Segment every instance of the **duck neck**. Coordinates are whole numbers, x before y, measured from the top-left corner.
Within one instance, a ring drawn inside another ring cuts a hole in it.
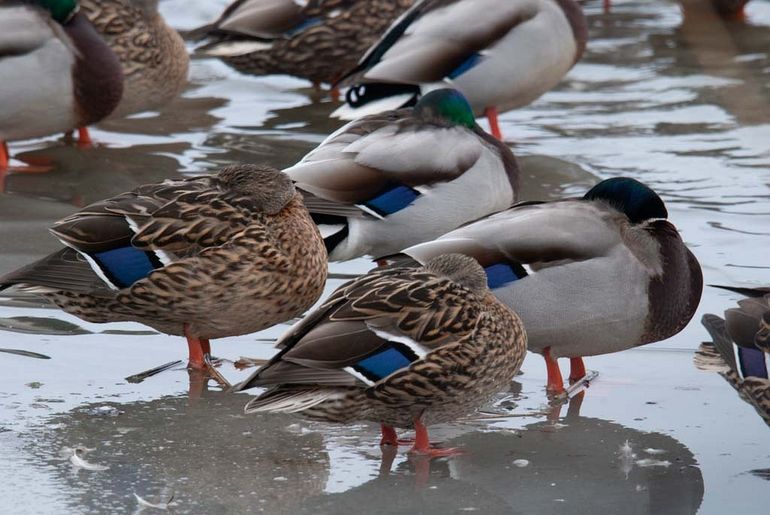
[[[109,115],[119,103],[123,90],[123,73],[119,60],[82,13],[76,13],[63,27],[75,46],[78,52],[73,69],[78,125],[84,126],[95,122]]]
[[[658,276],[651,279],[648,290],[649,306],[649,313],[641,343],[650,343],[671,337],[685,327],[694,314],[699,304],[702,292],[703,281],[701,268],[696,258],[683,243],[675,227],[666,220],[656,220],[648,224],[646,230],[658,243],[662,272]]]
[[[294,261],[307,270],[314,270],[320,267],[326,270],[328,261],[328,255],[318,227],[313,221],[303,201],[301,193],[296,193],[292,200],[291,199],[275,218],[282,221],[276,224],[284,234],[275,240],[285,242],[285,252],[294,255]]]

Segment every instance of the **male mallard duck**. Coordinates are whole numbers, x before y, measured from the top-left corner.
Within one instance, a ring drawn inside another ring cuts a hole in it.
[[[125,78],[125,89],[121,102],[112,114],[113,117],[121,117],[138,112],[155,109],[164,105],[176,97],[187,82],[189,57],[183,41],[177,31],[168,26],[158,11],[158,0],[79,0],[83,11],[121,61]]]
[[[7,170],[9,157],[6,141],[29,139],[79,128],[83,140],[88,141],[86,126],[102,119],[111,113],[120,100],[123,89],[123,77],[119,61],[84,15],[78,12],[78,2],[74,0],[38,0],[34,3],[19,1],[4,1],[0,7],[0,78],[0,145],[0,170]]]
[[[413,4],[414,0],[238,0],[227,8],[216,22],[192,31],[192,37],[210,37],[213,41],[200,49],[204,54],[221,58],[240,71],[257,75],[286,74],[308,79],[317,86],[321,83],[333,83],[356,64],[365,51],[376,41],[378,37],[400,14]]]
[[[477,116],[487,115],[494,136],[501,138],[497,120],[498,111],[505,111],[528,104],[555,86],[581,57],[587,41],[587,24],[581,9],[573,0],[420,0],[391,27],[353,70],[344,77],[343,83],[354,83],[345,96],[347,103],[332,115],[346,119],[414,104],[421,94],[436,88],[451,85],[465,94]]]
[[[137,321],[170,335],[184,335],[189,343],[191,368],[208,368],[209,339],[251,333],[295,317],[311,306],[322,293],[327,273],[326,255],[320,235],[289,178],[277,170],[249,165],[224,167],[218,174],[141,186],[133,191],[91,205],[55,224],[51,231],[66,247],[35,263],[0,278],[0,290],[16,284],[42,294],[64,310],[90,322]]]
[[[435,257],[419,268],[379,268],[343,285],[321,306],[292,328],[279,342],[282,351],[235,389],[272,385],[271,389],[249,402],[245,412],[275,412],[298,413],[314,419],[343,423],[366,419],[382,423],[383,444],[397,444],[394,427],[414,427],[416,435],[412,452],[438,454],[443,451],[430,450],[426,425],[449,421],[476,408],[508,384],[520,367],[526,350],[526,335],[517,315],[497,301],[487,288],[483,269],[472,259],[458,254]]]
[[[530,350],[544,355],[548,370],[548,389],[556,394],[565,391],[556,358],[571,357],[571,380],[578,380],[586,374],[581,357],[619,351],[671,337],[686,326],[698,306],[702,290],[702,274],[698,262],[682,241],[674,225],[669,222],[664,202],[653,190],[631,178],[614,178],[600,182],[580,198],[549,202],[526,202],[451,232],[438,239],[403,250],[404,254],[422,263],[437,255],[458,252],[476,258],[486,270],[489,285],[495,295],[507,305],[515,307],[527,330]]]
[[[703,315],[702,321],[712,338],[716,353],[708,347],[701,346],[700,352],[709,356],[717,356],[722,366],[717,370],[736,389],[744,400],[753,406],[763,419],[770,425],[770,288],[741,288],[718,286],[751,297],[738,302],[739,307],[726,310],[724,319],[712,314]]]
[[[305,202],[321,229],[331,260],[345,260],[366,255],[380,256],[396,252],[407,246],[432,239],[467,222],[511,206],[516,199],[518,172],[514,156],[508,147],[486,134],[475,122],[470,106],[461,94],[453,90],[444,89],[432,92],[421,99],[415,107],[369,116],[350,123],[331,135],[297,164],[285,171],[306,195]]]

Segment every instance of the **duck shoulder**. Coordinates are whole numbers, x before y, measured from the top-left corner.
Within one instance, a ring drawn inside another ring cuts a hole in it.
[[[427,120],[414,116],[410,108],[365,117],[350,123],[330,136],[296,165],[284,171],[295,181],[298,188],[308,194],[307,204],[310,211],[351,217],[351,206],[359,205],[358,216],[381,216],[376,207],[366,208],[366,203],[392,191],[415,197],[420,194],[419,189],[456,179],[474,166],[484,152],[495,152],[503,162],[511,182],[515,183],[517,177],[515,159],[508,148],[503,149],[481,137],[473,129],[444,123],[439,120]]]
[[[401,16],[363,57],[358,65],[345,75],[340,82],[348,84],[362,78],[407,83],[428,83],[438,81],[449,75],[467,60],[495,43],[520,24],[534,17],[537,13],[537,2],[499,2],[494,0],[469,1],[465,0],[421,0]]]
[[[307,21],[310,16],[317,14],[322,3],[318,0],[311,0],[305,3],[294,0],[238,0],[227,7],[220,17],[212,24],[196,29],[191,33],[193,37],[236,35],[265,39],[270,39],[284,36],[289,31]]]
[[[761,328],[762,322],[765,317],[770,317],[770,293],[762,297],[758,297],[743,299],[738,302],[738,307],[729,309],[725,311],[726,330],[734,342],[741,347],[754,348],[756,343],[756,337]]]
[[[287,188],[276,191],[260,191],[260,184],[250,183],[253,166],[232,166],[222,170],[220,174],[184,180],[168,180],[158,184],[146,185],[124,194],[93,204],[55,224],[51,231],[67,245],[80,250],[99,251],[104,246],[110,247],[117,243],[123,244],[129,241],[134,247],[185,253],[194,250],[221,245],[250,226],[260,226],[266,222],[265,215],[275,215],[294,197],[294,190]]]
[[[69,41],[58,24],[56,24],[44,10],[35,6],[18,2],[9,2],[0,7],[1,14],[0,19],[0,59],[21,56],[32,53],[44,45],[53,38],[57,37],[70,46],[70,50],[74,53],[74,48]]]
[[[557,266],[566,262],[586,260],[606,255],[623,242],[617,224],[622,220],[612,212],[578,199],[545,203],[522,203],[507,210],[482,219],[450,232],[436,240],[416,245],[405,250],[404,253],[421,262],[441,254],[457,252],[474,257],[483,267],[502,262],[528,264],[540,267]]]

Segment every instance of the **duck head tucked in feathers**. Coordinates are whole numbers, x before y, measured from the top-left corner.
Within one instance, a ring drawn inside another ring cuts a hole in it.
[[[368,116],[347,124],[329,137],[294,166],[285,170],[305,196],[306,204],[322,231],[332,261],[345,260],[366,255],[376,256],[394,253],[405,247],[429,240],[470,221],[508,207],[515,201],[518,187],[518,169],[514,156],[508,147],[485,133],[476,124],[468,104],[462,94],[454,90],[444,89],[432,92],[421,99],[415,107]]]
[[[241,390],[257,386],[273,387],[248,403],[246,412],[279,412],[298,413],[311,418],[340,423],[367,419],[383,423],[383,443],[393,443],[393,427],[414,427],[417,432],[414,452],[428,452],[426,424],[451,420],[478,407],[494,393],[505,387],[521,365],[526,346],[526,336],[518,316],[495,299],[488,290],[483,269],[471,258],[457,254],[437,256],[418,268],[385,267],[376,269],[338,288],[326,302],[293,327],[279,342],[282,351],[235,389]]]
[[[115,109],[123,94],[123,74],[118,59],[84,15],[78,11],[78,3],[71,0],[48,0],[36,3],[16,1],[0,3],[0,76],[5,77],[0,83],[0,168],[5,166],[3,152],[5,141],[34,138],[75,129],[100,121]]]
[[[502,2],[495,0],[421,0],[398,19],[360,61],[340,82],[350,87],[346,95],[346,104],[335,111],[332,116],[348,120],[365,115],[412,105],[424,94],[435,89],[451,86],[461,91],[467,97],[475,115],[489,117],[493,134],[499,139],[501,135],[497,126],[497,113],[527,105],[555,86],[583,54],[587,37],[587,23],[580,7],[572,0],[513,0]]]
[[[221,58],[227,63],[242,72],[258,75],[284,73],[308,79],[317,84],[334,82],[353,66],[384,30],[405,10],[412,5],[413,0],[311,0],[298,2],[294,0],[238,0],[229,6],[215,22],[191,31],[190,36],[196,39],[208,38],[208,42],[197,50],[201,53]]]
[[[435,240],[404,249],[403,254],[421,262],[446,252],[459,252],[476,258],[485,269],[492,292],[506,304],[515,308],[527,328],[530,350],[541,353],[550,361],[549,384],[556,390],[560,381],[552,362],[559,357],[580,358],[584,356],[614,352],[667,338],[679,332],[691,319],[699,302],[702,289],[702,274],[698,262],[682,241],[675,227],[666,219],[667,213],[664,203],[653,190],[633,179],[618,178],[604,181],[593,188],[582,198],[548,202],[526,202],[454,230]]]
[[[18,285],[44,295],[66,311],[92,322],[137,321],[169,334],[188,336],[188,341],[208,339],[254,332],[297,316],[314,303],[321,294],[327,274],[326,252],[319,234],[290,179],[278,170],[250,165],[236,165],[224,168],[217,174],[148,185],[86,207],[54,225],[52,232],[66,248],[0,279],[0,288]]]

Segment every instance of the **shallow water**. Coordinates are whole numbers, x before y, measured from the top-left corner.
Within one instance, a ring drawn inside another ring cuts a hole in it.
[[[135,324],[90,325],[26,297],[0,297],[0,347],[40,352],[50,360],[0,353],[0,505],[6,513],[103,513],[141,511],[135,493],[153,504],[170,500],[173,512],[337,513],[345,511],[440,513],[476,510],[491,513],[573,512],[684,513],[764,513],[770,503],[770,451],[765,424],[718,375],[694,369],[693,352],[707,336],[697,320],[706,312],[719,313],[734,303],[735,295],[707,288],[693,323],[671,340],[623,353],[588,359],[587,366],[601,373],[584,395],[559,411],[546,405],[544,368],[538,356],[530,356],[516,382],[495,407],[503,416],[436,427],[434,438],[465,450],[464,456],[429,463],[399,454],[383,457],[376,426],[333,427],[280,416],[244,416],[241,410],[248,395],[225,395],[213,386],[189,400],[187,371],[175,369],[134,385],[123,377],[184,356],[184,342]],[[599,179],[623,174],[643,180],[661,193],[677,226],[703,266],[706,283],[768,283],[767,249],[770,242],[770,1],[753,0],[748,8],[749,23],[724,25],[684,22],[676,3],[662,0],[617,1],[612,13],[604,16],[598,1],[586,3],[592,35],[587,55],[562,84],[530,107],[503,115],[500,123],[523,167],[524,198],[550,198],[581,193]],[[45,228],[80,205],[162,178],[202,173],[232,162],[266,162],[279,167],[292,164],[339,125],[326,117],[335,105],[300,80],[284,77],[257,78],[239,75],[215,60],[194,60],[191,88],[165,111],[101,124],[92,133],[101,146],[84,152],[52,138],[12,144],[14,157],[53,159],[53,173],[10,175],[0,199],[0,274],[58,248]],[[215,17],[227,1],[165,0],[160,6],[173,26],[187,29]],[[242,356],[267,357],[283,327],[213,343],[217,356],[232,360]],[[83,458],[107,470],[75,468],[63,450],[79,446],[95,449]],[[362,260],[332,266],[332,273],[363,273],[370,265]],[[245,376],[225,361],[221,371],[235,381]]]

